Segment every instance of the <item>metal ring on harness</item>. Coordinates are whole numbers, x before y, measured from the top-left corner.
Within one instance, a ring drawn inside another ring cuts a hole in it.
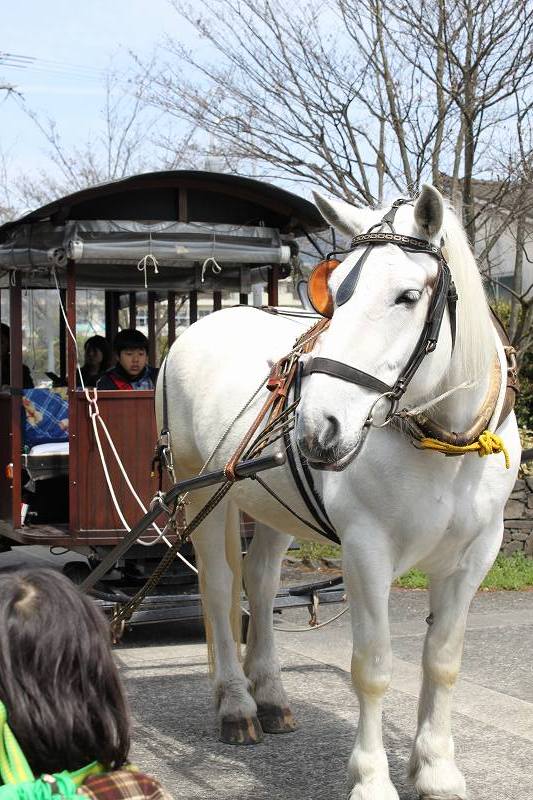
[[[365,427],[383,428],[389,424],[396,413],[398,409],[399,399],[398,393],[394,391],[388,391],[390,392],[385,392],[378,396],[372,405],[370,409],[365,423]],[[384,398],[388,398],[390,402],[390,408],[386,415],[384,422],[377,424],[374,422],[373,415],[374,410],[377,404]]]
[[[159,504],[161,511],[167,515],[167,516],[172,517],[174,513],[175,509],[179,503],[179,497],[174,509],[167,505],[163,500],[165,493],[159,490],[154,496],[150,503],[149,507],[150,511],[154,510],[156,504]]]

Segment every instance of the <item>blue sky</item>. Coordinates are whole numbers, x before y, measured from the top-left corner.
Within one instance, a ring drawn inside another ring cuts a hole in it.
[[[2,3],[2,23],[0,31],[0,52],[39,58],[37,68],[17,69],[0,66],[0,81],[15,84],[31,109],[55,120],[65,144],[83,144],[100,123],[99,114],[105,100],[104,82],[101,77],[110,66],[119,71],[126,71],[131,63],[130,50],[142,57],[149,57],[160,46],[165,34],[177,36],[191,44],[193,36],[167,0],[36,0]],[[0,146],[7,159],[10,173],[31,172],[47,165],[45,141],[33,124],[11,99],[0,101]],[[193,5],[203,6],[201,0],[194,0]]]

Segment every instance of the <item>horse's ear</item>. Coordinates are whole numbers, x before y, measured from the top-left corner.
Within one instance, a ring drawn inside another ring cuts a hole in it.
[[[364,221],[364,212],[356,207],[344,201],[328,199],[314,191],[313,193],[315,203],[319,211],[329,225],[346,235],[351,236],[361,233],[366,229]]]
[[[443,222],[444,206],[443,199],[439,191],[432,186],[424,184],[415,205],[414,211],[415,221],[417,225],[427,237],[431,239],[437,235],[441,229]]]

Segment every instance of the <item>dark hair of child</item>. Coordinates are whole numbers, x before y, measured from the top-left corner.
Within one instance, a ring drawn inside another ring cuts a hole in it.
[[[93,335],[92,337],[88,338],[84,344],[84,351],[91,349],[99,350],[102,354],[103,358],[102,362],[99,368],[101,373],[105,371],[112,365],[112,349],[108,341],[103,336],[97,335]]]
[[[91,599],[83,595],[63,574],[47,569],[36,569],[3,573],[0,582],[0,698],[7,708],[8,722],[35,775],[78,769],[97,759],[108,770],[119,768],[127,761],[130,744],[130,724],[126,699],[112,654],[108,626],[104,617]]]
[[[136,329],[123,329],[115,337],[113,344],[113,348],[116,354],[119,355],[121,351],[128,349],[142,349],[149,353],[149,343],[147,337],[140,331]]]

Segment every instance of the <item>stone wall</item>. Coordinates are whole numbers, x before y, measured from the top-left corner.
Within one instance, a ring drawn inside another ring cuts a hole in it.
[[[529,475],[517,480],[512,494],[505,507],[504,520],[505,528],[501,551],[506,554],[517,552],[524,552],[528,557],[533,557],[533,476]]]

